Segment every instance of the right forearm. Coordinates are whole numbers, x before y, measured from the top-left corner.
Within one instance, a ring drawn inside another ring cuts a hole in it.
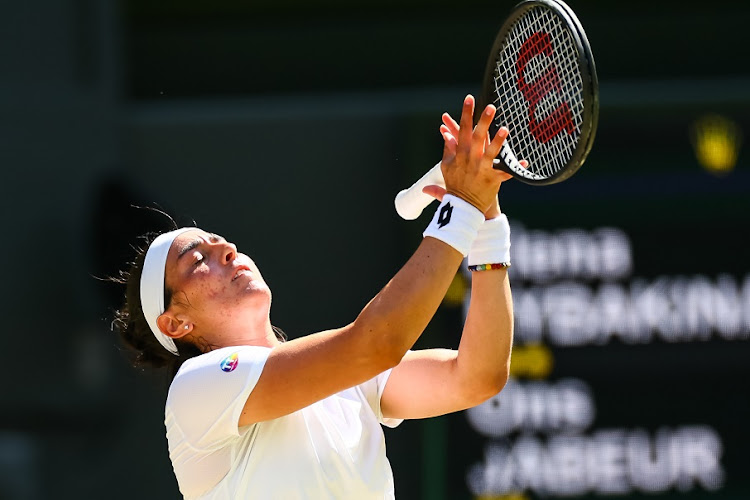
[[[463,258],[460,252],[439,240],[427,236],[422,242],[416,252],[402,268],[363,310],[353,325],[363,334],[372,335],[374,340],[385,349],[386,355],[393,356],[397,362],[414,343],[425,328],[435,313],[456,273]]]
[[[352,326],[358,334],[373,335],[378,348],[384,348],[385,355],[394,365],[414,343],[427,325],[439,306],[464,257],[468,252],[487,211],[497,200],[497,193],[505,174],[493,169],[493,164],[507,135],[507,129],[502,129],[488,142],[489,127],[495,114],[494,106],[487,106],[476,126],[473,126],[474,98],[468,95],[464,100],[460,129],[456,127],[457,138],[447,133],[441,168],[444,177],[446,192],[420,246],[415,254],[388,284],[364,309]]]

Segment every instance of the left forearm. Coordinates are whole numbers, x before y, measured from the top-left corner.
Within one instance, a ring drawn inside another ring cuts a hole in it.
[[[498,393],[507,381],[512,341],[513,323],[512,304],[507,269],[473,272],[472,299],[458,351],[443,349],[429,349],[408,352],[402,361],[392,371],[381,400],[381,407],[385,416],[391,418],[424,418],[462,410],[479,404]]]
[[[488,397],[500,391],[507,380],[510,366],[510,356],[513,339],[513,310],[511,293],[507,269],[481,271],[472,273],[472,294],[468,313],[458,351],[457,364],[459,376],[479,392],[489,394]]]

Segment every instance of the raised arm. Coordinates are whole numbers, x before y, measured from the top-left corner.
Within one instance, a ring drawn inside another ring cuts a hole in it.
[[[405,265],[361,312],[354,322],[342,328],[321,332],[287,342],[272,350],[257,384],[248,398],[239,421],[240,426],[271,419],[293,412],[335,393],[363,382],[398,364],[420,335],[436,311],[463,258],[459,251],[438,239],[426,237]],[[447,192],[466,201],[483,213],[492,205],[502,178],[491,166],[502,144],[502,140],[485,143],[488,127],[495,110],[491,106],[476,131],[472,133],[473,98],[469,95],[464,103],[461,122],[462,130],[454,145],[446,145],[443,161]]]
[[[470,305],[458,350],[436,349],[409,352],[391,374],[381,400],[383,415],[390,418],[422,418],[445,414],[477,405],[499,392],[504,386],[508,378],[513,334],[513,308],[507,268],[472,273],[472,289]],[[485,213],[487,231],[507,231],[507,223],[496,200]],[[447,145],[451,144],[450,138],[460,134],[458,125],[448,116],[444,114],[444,124],[441,130],[446,138]],[[440,199],[445,192],[435,185],[425,191]],[[509,175],[503,173],[503,180],[510,179]],[[523,160],[524,167],[529,164]]]
[[[457,351],[445,349],[432,349],[409,352],[398,366],[393,369],[380,403],[385,417],[413,419],[445,414],[475,406],[496,394],[503,388],[508,378],[513,332],[513,319],[511,294],[506,268],[474,273],[472,279],[472,292],[469,311]]]

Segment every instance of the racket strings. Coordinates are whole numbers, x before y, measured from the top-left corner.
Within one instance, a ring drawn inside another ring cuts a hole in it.
[[[565,22],[549,10],[534,6],[517,19],[508,32],[503,49],[497,58],[494,78],[495,94],[494,103],[498,110],[494,125],[497,129],[505,124],[511,132],[509,142],[517,157],[529,160],[530,169],[518,171],[520,175],[533,179],[546,179],[564,168],[573,155],[580,138],[584,104],[578,47]]]

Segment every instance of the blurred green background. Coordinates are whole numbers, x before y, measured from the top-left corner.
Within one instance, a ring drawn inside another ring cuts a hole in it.
[[[0,409],[0,499],[180,498],[168,458],[163,425],[164,377],[130,369],[109,326],[122,291],[96,278],[114,275],[132,255],[129,246],[143,231],[158,228],[164,221],[130,205],[159,206],[180,220],[224,235],[256,260],[274,293],[272,320],[292,337],[345,324],[383,286],[416,247],[429,215],[407,223],[393,211],[393,196],[441,158],[440,113],[458,113],[463,96],[478,92],[488,50],[513,2],[464,1],[222,1],[67,0],[5,3],[1,9],[0,138],[3,283],[0,302],[5,325]],[[591,41],[601,85],[599,131],[586,165],[566,183],[536,189],[513,181],[502,188],[502,205],[515,225],[552,236],[566,229],[618,228],[628,236],[632,269],[615,281],[630,291],[640,282],[708,281],[706,302],[711,304],[722,275],[731,282],[730,309],[702,309],[696,321],[713,314],[710,326],[669,341],[657,326],[635,345],[619,338],[568,346],[555,342],[549,326],[541,343],[554,362],[544,375],[515,374],[526,389],[572,377],[586,382],[596,405],[596,417],[580,435],[593,436],[601,429],[643,429],[651,435],[666,427],[707,426],[719,438],[721,479],[711,488],[696,480],[678,481],[674,466],[664,489],[648,494],[634,485],[609,493],[596,489],[601,477],[568,498],[750,498],[748,467],[750,288],[747,243],[750,183],[747,137],[750,126],[750,73],[746,48],[750,6],[745,2],[602,2],[570,0]],[[562,495],[551,486],[472,490],[469,472],[492,450],[512,446],[524,435],[545,442],[555,436],[544,429],[517,429],[503,436],[482,436],[461,413],[385,431],[399,499],[523,499]],[[464,278],[458,277],[456,299],[447,301],[417,346],[457,346]],[[513,282],[520,298],[554,284],[577,283],[596,294],[607,282],[603,277],[574,275],[544,279],[517,274]],[[715,328],[722,314],[740,318],[731,339]],[[613,476],[633,465],[615,451]],[[531,343],[517,324],[517,347]],[[523,269],[524,254],[513,253],[514,266]],[[672,306],[681,301],[668,286]]]

